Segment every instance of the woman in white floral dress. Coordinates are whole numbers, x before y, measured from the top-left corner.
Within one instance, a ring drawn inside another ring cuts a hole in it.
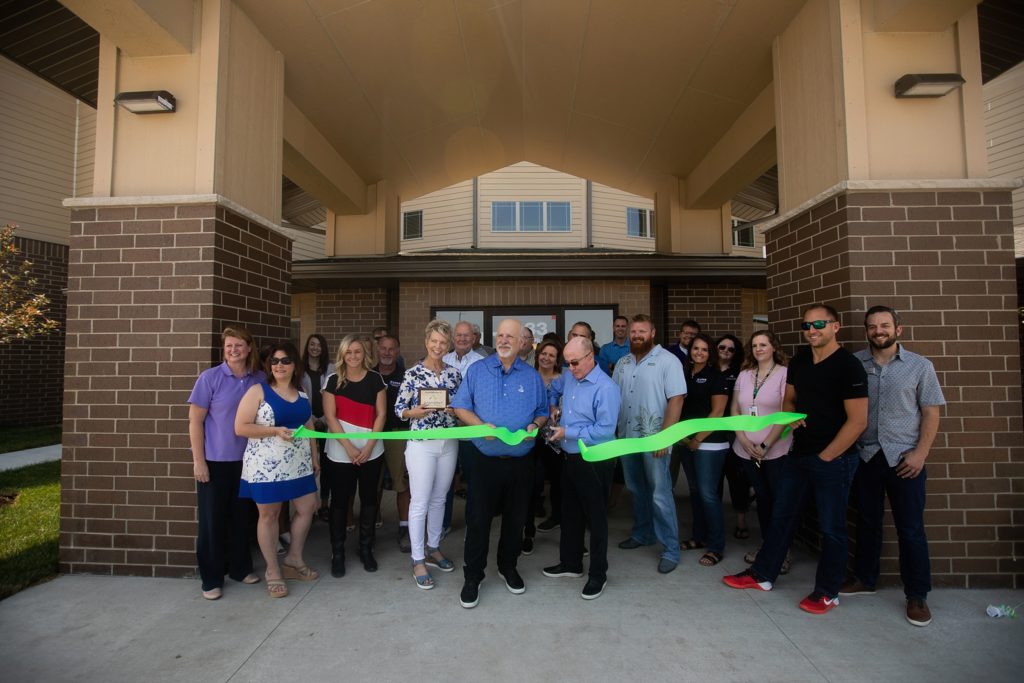
[[[454,563],[439,550],[446,497],[454,475],[458,449],[457,440],[412,440],[407,442],[405,455],[410,487],[409,530],[414,578],[419,588],[432,589],[434,582],[426,564],[445,572],[454,571]],[[410,420],[410,430],[455,427],[456,422],[451,409],[427,408],[420,406],[420,389],[445,389],[450,400],[463,380],[458,370],[444,363],[442,358],[448,351],[452,337],[451,326],[445,320],[432,320],[425,329],[427,356],[422,362],[407,370],[395,404],[395,414],[403,420]]]
[[[319,577],[318,571],[308,567],[303,560],[303,547],[317,505],[315,475],[319,467],[313,439],[292,439],[293,430],[303,425],[312,428],[311,408],[308,398],[301,388],[302,367],[298,351],[289,341],[272,345],[264,369],[269,381],[250,387],[240,402],[235,421],[236,434],[249,438],[244,454],[239,496],[253,498],[259,510],[257,533],[258,541],[267,566],[266,574],[268,594],[275,599],[289,594],[284,579],[312,581]],[[277,558],[278,519],[282,503],[288,501],[295,503],[291,524],[291,544],[280,565]]]

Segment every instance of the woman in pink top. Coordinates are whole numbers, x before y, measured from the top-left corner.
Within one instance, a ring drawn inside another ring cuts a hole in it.
[[[745,348],[745,360],[734,387],[731,415],[768,415],[782,410],[787,374],[787,356],[781,349],[777,338],[771,331],[761,330],[753,333]],[[744,470],[757,495],[757,511],[763,540],[770,525],[773,505],[781,463],[779,459],[788,452],[791,444],[791,436],[780,438],[784,426],[774,426],[751,432],[737,431],[733,447],[735,453],[742,459]],[[756,559],[756,552],[749,552],[744,559],[750,564]],[[790,562],[787,556],[782,573],[789,572]]]

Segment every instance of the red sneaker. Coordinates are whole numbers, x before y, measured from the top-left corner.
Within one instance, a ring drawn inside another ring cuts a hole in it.
[[[737,589],[754,589],[764,591],[771,591],[773,586],[772,582],[763,579],[754,573],[750,568],[737,574],[724,576],[723,581],[727,586]]]
[[[799,604],[800,609],[813,614],[824,614],[839,605],[839,597],[829,598],[822,593],[816,591],[811,594],[802,600]]]

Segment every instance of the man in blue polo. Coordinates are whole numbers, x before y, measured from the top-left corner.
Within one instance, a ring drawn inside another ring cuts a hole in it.
[[[629,340],[628,336],[629,320],[624,316],[619,315],[614,318],[613,325],[613,340],[601,347],[598,356],[598,366],[610,377],[614,371],[614,367],[621,358],[629,353]]]
[[[502,516],[497,558],[498,570],[510,592],[520,594],[525,592],[525,583],[516,569],[527,513],[532,481],[530,463],[527,457],[534,445],[531,437],[514,447],[490,437],[473,440],[469,458],[471,463],[468,491],[465,550],[465,583],[459,600],[464,609],[475,607],[479,600],[479,584],[484,578],[492,518],[499,512]],[[546,423],[549,413],[546,390],[539,373],[518,358],[521,341],[521,325],[518,320],[506,319],[499,324],[496,339],[496,353],[471,365],[452,403],[456,416],[465,425],[503,426],[512,431],[523,429],[532,434]]]
[[[549,440],[558,443],[564,455],[561,478],[561,531],[559,564],[543,569],[544,575],[550,577],[582,577],[584,534],[588,522],[591,530],[591,549],[589,577],[581,593],[583,599],[594,600],[602,594],[607,578],[608,523],[607,518],[608,499],[614,470],[614,461],[588,462],[581,458],[578,441],[590,446],[614,440],[621,399],[617,386],[596,364],[592,343],[588,339],[574,338],[569,341],[562,353],[570,370],[553,381],[547,395],[553,411],[561,400],[560,425],[550,431]]]
[[[616,434],[621,438],[646,437],[678,423],[686,393],[686,383],[682,367],[678,360],[654,341],[656,332],[649,315],[639,314],[632,318],[629,331],[631,352],[617,363],[612,379],[620,387],[621,405]],[[625,480],[633,499],[634,523],[630,536],[619,544],[619,548],[629,550],[652,544],[657,540],[664,546],[657,569],[664,574],[674,570],[680,559],[678,524],[667,455],[671,448],[654,452],[631,454],[622,458]]]

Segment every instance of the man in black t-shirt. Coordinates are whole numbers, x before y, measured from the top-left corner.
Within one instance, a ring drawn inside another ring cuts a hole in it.
[[[394,410],[398,392],[405,375],[405,368],[400,356],[400,343],[397,337],[385,333],[377,339],[378,364],[375,369],[381,375],[387,387],[387,417],[385,423],[385,431],[400,431],[406,429],[401,419],[396,416]],[[384,440],[385,463],[396,495],[397,512],[399,521],[398,542],[401,553],[408,553],[411,548],[408,529],[408,518],[410,498],[404,452],[406,444],[405,440]],[[378,511],[383,490],[382,485],[378,492]]]
[[[800,608],[813,614],[823,614],[838,605],[838,592],[846,574],[847,546],[846,513],[850,487],[859,459],[852,447],[867,425],[867,378],[861,362],[838,344],[836,338],[840,325],[838,313],[828,304],[815,304],[804,311],[801,327],[809,347],[802,349],[789,364],[783,410],[807,414],[806,418],[794,424],[792,451],[783,459],[771,525],[757,559],[751,568],[739,574],[723,577],[729,587],[771,590],[798,526],[805,498],[813,491],[822,539],[814,590],[799,603]]]

